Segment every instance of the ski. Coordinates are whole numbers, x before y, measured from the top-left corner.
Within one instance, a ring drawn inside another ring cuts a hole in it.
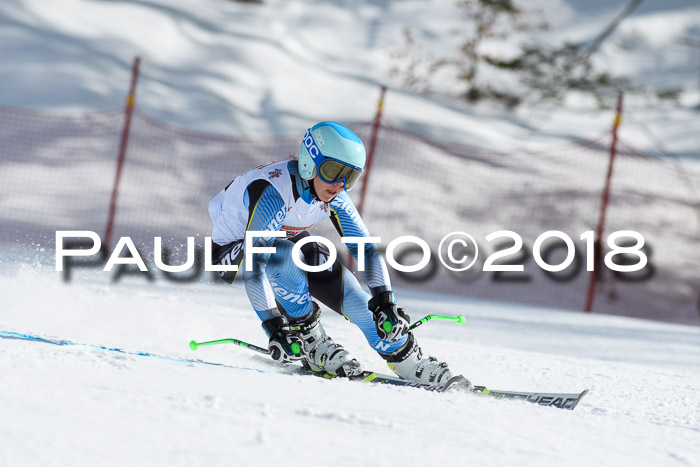
[[[522,400],[540,405],[565,409],[569,410],[573,410],[584,396],[588,393],[588,389],[578,393],[548,393],[528,392],[506,391],[491,390],[483,386],[474,386],[473,391],[476,395],[493,397],[499,399],[503,399]]]
[[[369,371],[364,371],[359,375],[347,378],[324,372],[315,372],[302,367],[295,373],[305,375],[311,375],[327,379],[341,378],[364,383],[383,384],[406,387],[420,388],[428,391],[439,392],[444,392],[451,389],[463,388],[469,384],[467,379],[461,375],[451,378],[448,382],[443,385],[437,385],[406,380],[395,376],[390,376]]]
[[[483,386],[476,386],[470,389],[468,381],[464,376],[459,375],[452,378],[444,385],[433,385],[405,380],[398,377],[390,376],[368,371],[364,371],[361,375],[345,379],[367,383],[384,384],[424,389],[435,392],[445,392],[453,389],[472,392],[479,396],[489,397],[500,399],[522,400],[544,406],[554,407],[569,410],[573,410],[584,396],[588,393],[587,389],[579,393],[545,393],[491,390]],[[321,372],[314,372],[301,368],[296,374],[311,375],[327,379],[342,378],[332,374]]]
[[[443,385],[435,385],[410,381],[397,377],[383,375],[375,372],[365,371],[359,375],[348,379],[367,383],[384,384],[417,388],[437,392],[443,392],[453,389],[466,390],[480,396],[486,396],[501,399],[521,400],[544,406],[554,407],[569,410],[573,410],[584,396],[588,393],[588,389],[578,393],[546,393],[491,390],[484,386],[472,386],[466,378],[460,375],[453,377]],[[191,349],[195,350],[204,345],[233,344],[256,352],[269,358],[269,350],[237,339],[220,339],[220,340],[204,342],[191,341],[189,345]],[[339,377],[325,372],[314,372],[303,367],[296,370],[297,374],[309,374],[329,379]]]

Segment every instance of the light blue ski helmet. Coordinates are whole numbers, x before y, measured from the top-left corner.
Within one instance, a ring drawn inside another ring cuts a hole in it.
[[[347,191],[352,188],[360,177],[366,161],[366,154],[364,146],[360,139],[347,127],[333,122],[321,122],[308,129],[300,145],[298,167],[301,177],[307,180],[311,180],[318,174],[325,183],[334,183],[340,180],[344,181],[344,187]]]

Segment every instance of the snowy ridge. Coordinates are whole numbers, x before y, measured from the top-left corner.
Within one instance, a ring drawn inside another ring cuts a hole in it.
[[[443,50],[454,45],[448,31],[460,24],[447,1],[437,6],[424,0],[311,2],[307,0],[267,0],[261,5],[193,0],[175,4],[165,0],[110,2],[71,0],[48,4],[40,0],[6,0],[0,8],[0,51],[5,59],[0,64],[0,104],[61,111],[100,110],[122,106],[127,92],[131,62],[136,55],[142,57],[142,75],[137,94],[141,108],[156,119],[188,128],[237,135],[301,135],[311,121],[334,120],[346,122],[367,121],[372,117],[381,84],[390,84],[384,115],[403,127],[434,138],[506,150],[542,147],[576,138],[591,139],[610,129],[610,115],[573,102],[566,108],[519,109],[515,114],[488,106],[470,106],[451,98],[425,97],[401,90],[388,79],[392,52],[402,48],[402,28],[407,25],[417,31],[427,47]],[[697,55],[694,49],[677,44],[677,37],[694,37],[700,27],[700,7],[695,0],[674,0],[662,2],[644,2],[604,43],[597,60],[602,67],[634,76],[642,85],[684,88],[682,105],[656,104],[640,98],[627,101],[621,136],[647,152],[660,153],[644,127],[664,141],[667,150],[689,158],[698,158],[698,136],[695,111],[691,110],[700,100],[697,84]],[[568,0],[528,2],[529,7],[540,8],[553,26],[544,38],[582,42],[593,40],[628,2]]]

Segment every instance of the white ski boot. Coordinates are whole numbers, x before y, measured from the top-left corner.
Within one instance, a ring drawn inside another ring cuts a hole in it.
[[[417,343],[412,333],[409,332],[407,341],[403,347],[392,354],[380,354],[380,356],[386,360],[389,367],[400,377],[407,380],[428,384],[441,386],[448,382],[453,376],[449,368],[447,363],[438,361],[437,359],[431,356],[424,358],[423,353],[420,347]]]
[[[326,333],[320,321],[320,309],[317,303],[313,302],[313,308],[311,314],[301,322],[297,322],[292,325],[292,329],[296,330],[304,343],[303,350],[305,357],[302,361],[304,366],[316,372],[324,371],[335,375],[347,377],[359,375],[362,371],[359,361],[350,357],[348,352],[339,344],[333,341]]]

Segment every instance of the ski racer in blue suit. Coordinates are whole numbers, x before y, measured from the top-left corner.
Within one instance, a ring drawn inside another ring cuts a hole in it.
[[[332,122],[321,122],[306,131],[301,144],[298,159],[274,162],[253,168],[240,175],[210,201],[209,212],[213,222],[213,260],[216,265],[239,265],[238,271],[220,273],[221,278],[231,284],[238,274],[243,279],[248,297],[269,338],[269,349],[273,358],[282,362],[300,361],[306,368],[342,376],[354,376],[362,373],[361,363],[327,335],[320,321],[321,312],[317,300],[361,328],[368,342],[401,378],[424,383],[443,384],[452,376],[447,364],[432,357],[425,356],[409,328],[409,317],[397,304],[386,265],[375,243],[366,243],[362,245],[365,261],[365,279],[371,295],[364,291],[355,276],[337,260],[319,272],[305,272],[292,261],[292,249],[297,242],[310,235],[307,229],[328,217],[342,237],[370,237],[369,233],[347,192],[356,184],[366,163],[365,149],[360,139],[345,126]],[[284,237],[264,236],[255,238],[254,247],[275,247],[275,253],[254,253],[252,269],[247,271],[243,263],[246,231],[285,232]],[[330,252],[321,242],[310,242],[301,247],[302,261],[310,267],[325,264]],[[357,261],[360,251],[357,243],[349,243],[348,248]]]

